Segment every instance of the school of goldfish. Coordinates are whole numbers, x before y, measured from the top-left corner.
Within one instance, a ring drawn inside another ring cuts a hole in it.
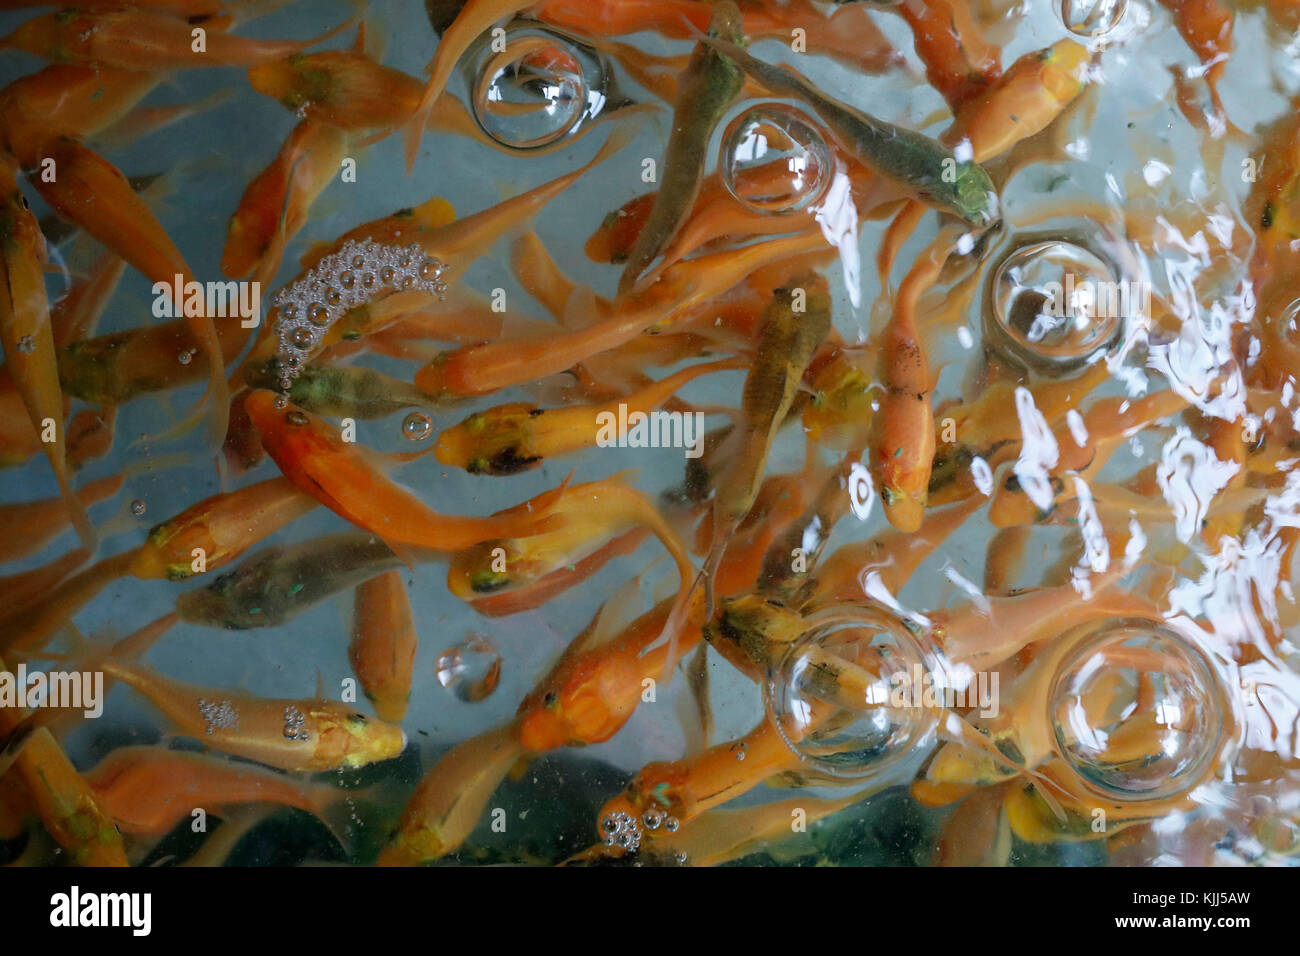
[[[335,861],[384,865],[480,862],[663,865],[788,862],[1289,864],[1300,850],[1300,604],[1291,573],[1300,517],[1300,10],[1297,0],[881,0],[410,0],[83,0],[75,7],[0,0],[0,465],[0,861],[8,865],[229,864],[242,838],[287,813],[320,821]],[[580,780],[560,797],[534,788],[546,765]],[[861,829],[903,798],[914,827]],[[582,820],[552,834],[558,804]],[[38,694],[16,675],[48,674]]]

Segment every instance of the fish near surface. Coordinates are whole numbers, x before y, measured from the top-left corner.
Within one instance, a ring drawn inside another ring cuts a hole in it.
[[[872,171],[904,187],[917,198],[975,225],[987,225],[996,218],[997,206],[996,191],[987,172],[979,164],[959,159],[951,150],[926,135],[882,121],[824,93],[802,75],[790,69],[776,67],[755,58],[736,45],[701,35],[700,41],[724,53],[774,94],[794,97],[806,103],[822,118],[840,144]]]
[[[648,218],[631,249],[619,283],[620,294],[630,288],[649,265],[671,241],[689,214],[699,194],[707,152],[714,129],[744,87],[744,73],[726,54],[715,48],[698,43],[680,83],[664,166],[664,176]],[[729,0],[715,4],[709,34],[731,43],[744,42],[740,10]]]
[[[832,307],[828,283],[821,274],[811,273],[793,278],[787,287],[776,290],[761,320],[755,362],[745,382],[742,400],[743,421],[732,437],[737,453],[718,482],[712,506],[710,552],[702,573],[711,614],[713,581],[728,542],[753,505],[761,485],[774,439],[794,400],[804,373],[816,350],[831,331]]]
[[[356,443],[345,442],[337,429],[321,419],[287,403],[279,409],[275,393],[263,389],[250,394],[244,404],[270,455],[288,479],[351,523],[378,535],[391,545],[454,552],[493,538],[523,533],[541,527],[562,489],[555,490],[488,518],[438,514],[419,498],[387,478]]]

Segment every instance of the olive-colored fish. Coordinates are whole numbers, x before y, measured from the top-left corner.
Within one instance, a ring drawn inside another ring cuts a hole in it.
[[[664,163],[664,176],[648,218],[628,255],[628,260],[619,282],[620,293],[631,287],[649,265],[671,241],[689,214],[699,194],[707,152],[714,129],[744,87],[744,73],[727,55],[716,48],[698,44],[680,81],[671,134]],[[714,6],[709,35],[731,43],[742,43],[743,38],[740,9],[729,0],[723,0]]]
[[[313,539],[293,546],[273,546],[260,551],[207,586],[182,595],[175,605],[182,621],[231,629],[251,629],[277,626],[337,592],[356,585],[403,563],[377,536],[361,533],[345,533]]]
[[[949,149],[926,135],[882,121],[820,91],[815,85],[793,70],[778,68],[757,59],[735,45],[711,36],[699,39],[735,61],[772,93],[801,99],[820,116],[843,147],[874,172],[901,185],[926,203],[949,212],[976,226],[990,224],[997,216],[997,195],[990,176],[980,165],[959,158]]]

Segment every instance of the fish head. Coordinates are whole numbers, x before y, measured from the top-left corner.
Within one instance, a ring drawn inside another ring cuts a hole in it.
[[[494,539],[479,544],[458,553],[450,563],[447,582],[449,590],[457,597],[468,601],[524,583],[529,579],[530,562],[508,540]]]
[[[354,768],[394,758],[401,754],[407,743],[405,732],[398,726],[379,720],[330,702],[327,706],[314,710],[312,714],[318,738],[315,754],[316,760],[324,766]]]
[[[956,210],[966,221],[977,226],[989,226],[997,220],[999,212],[999,203],[997,191],[987,171],[974,162],[958,162],[954,185],[953,199]]]

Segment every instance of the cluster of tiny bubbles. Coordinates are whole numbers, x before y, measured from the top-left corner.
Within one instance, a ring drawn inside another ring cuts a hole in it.
[[[748,109],[733,120],[723,133],[719,162],[723,182],[729,193],[744,206],[754,212],[783,214],[801,211],[820,201],[830,185],[834,172],[832,154],[820,129],[803,111],[780,103],[763,103]]]
[[[641,826],[635,817],[623,811],[616,811],[607,816],[600,822],[605,844],[623,849],[629,852],[634,852],[639,848],[642,836]]]
[[[803,760],[802,773],[832,780],[878,777],[918,748],[935,726],[933,710],[913,705],[911,698],[898,692],[928,673],[925,655],[902,623],[878,608],[863,607],[843,610],[829,623],[810,622],[810,627],[790,647],[763,687],[764,706],[788,748]]]
[[[1113,31],[1121,22],[1127,10],[1127,0],[1060,0],[1060,13],[1066,28],[1075,35],[1091,39],[1099,38]]]
[[[34,352],[36,347],[34,339],[31,335],[20,337],[17,344],[18,351],[24,354],[30,354]]]
[[[1057,372],[1076,367],[1094,359],[1118,342],[1125,320],[1141,302],[1137,283],[1117,282],[1111,265],[1087,248],[1061,239],[1024,244],[1011,251],[993,271],[989,317],[994,338],[1015,358],[1044,371]]]
[[[595,52],[544,29],[528,25],[508,25],[504,39],[485,34],[476,57],[472,53],[465,61],[471,65],[471,105],[476,120],[487,135],[507,148],[525,150],[543,147],[575,134],[584,121],[600,112],[606,103],[605,71]]]
[[[402,436],[412,441],[422,441],[428,438],[432,432],[433,428],[432,418],[425,412],[416,410],[407,414],[403,420],[401,426]]]
[[[347,240],[340,250],[323,258],[303,277],[276,293],[271,303],[278,308],[276,328],[278,342],[277,359],[282,394],[287,392],[302,369],[303,355],[317,347],[331,325],[349,310],[373,300],[383,291],[421,291],[443,298],[447,285],[440,279],[445,267],[440,261],[427,255],[417,243],[403,247],[364,240]]]
[[[1225,709],[1220,682],[1205,655],[1191,642],[1160,621],[1123,619],[1060,638],[1072,644],[1052,680],[1047,709],[1058,754],[1088,789],[1105,796],[1129,801],[1166,799],[1186,791],[1204,779],[1219,752]]]
[[[499,677],[502,661],[500,652],[483,635],[471,634],[458,645],[444,649],[438,656],[435,666],[435,674],[440,684],[464,702],[476,702],[489,696],[495,688]]]

